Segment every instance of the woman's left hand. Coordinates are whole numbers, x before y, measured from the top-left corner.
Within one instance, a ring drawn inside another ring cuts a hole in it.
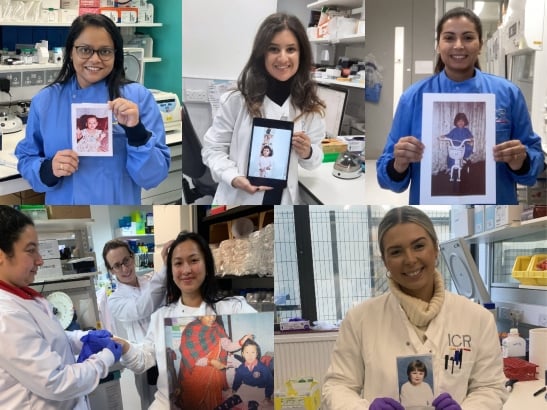
[[[127,127],[133,127],[139,124],[140,119],[138,106],[133,102],[123,98],[117,98],[114,100],[109,102],[109,107],[112,111],[118,123]]]
[[[519,170],[522,166],[525,160],[527,155],[526,146],[522,144],[519,140],[510,140],[494,146],[493,150],[494,156],[495,161],[500,162],[505,162],[513,171]]]
[[[305,159],[310,158],[312,154],[311,141],[309,137],[302,131],[298,131],[293,133],[292,140],[292,146],[300,158]]]

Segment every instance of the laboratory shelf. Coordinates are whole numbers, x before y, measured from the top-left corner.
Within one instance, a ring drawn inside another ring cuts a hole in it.
[[[348,81],[340,81],[332,79],[328,79],[316,78],[315,81],[322,84],[332,85],[336,85],[338,86],[356,88],[361,89],[365,89],[365,83],[356,82]]]
[[[0,25],[5,27],[10,26],[22,26],[45,27],[70,27],[73,22],[40,22],[36,21],[32,22],[26,21],[8,21],[0,20]],[[119,27],[134,27],[138,28],[149,27],[162,27],[164,23],[115,23]]]
[[[323,6],[333,7],[338,6],[336,7],[351,8],[358,8],[362,6],[363,2],[362,0],[318,0],[307,5],[307,8],[312,9],[316,9],[320,10]]]
[[[535,233],[541,230],[547,230],[547,217],[543,217],[519,222],[516,222],[512,225],[499,227],[494,229],[470,236],[465,238],[468,243],[486,243],[500,241]]]
[[[356,33],[358,34],[351,34],[343,37],[329,38],[314,38],[310,39],[310,43],[315,44],[350,44],[365,43],[365,34]]]

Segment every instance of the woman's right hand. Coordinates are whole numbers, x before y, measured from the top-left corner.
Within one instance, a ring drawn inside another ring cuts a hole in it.
[[[253,194],[260,191],[265,191],[273,189],[272,187],[264,186],[256,186],[251,184],[249,180],[245,177],[241,176],[238,176],[232,180],[232,186],[235,188],[243,190],[249,194]]]
[[[209,364],[215,368],[219,370],[221,370],[226,369],[226,365],[222,363],[222,362],[217,359],[210,359]]]
[[[78,170],[79,161],[78,154],[74,151],[70,149],[66,149],[57,152],[52,160],[52,170],[54,175],[58,178],[66,176],[70,176]]]
[[[402,173],[406,172],[410,164],[414,162],[420,162],[423,156],[424,149],[425,147],[423,143],[414,136],[406,136],[400,138],[394,147],[394,167],[397,172]]]

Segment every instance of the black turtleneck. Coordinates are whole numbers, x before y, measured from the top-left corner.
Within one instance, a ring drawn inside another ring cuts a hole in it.
[[[289,98],[291,89],[292,78],[286,81],[279,81],[268,75],[267,79],[268,81],[266,94],[268,98],[277,104],[277,105],[282,106],[287,99]]]

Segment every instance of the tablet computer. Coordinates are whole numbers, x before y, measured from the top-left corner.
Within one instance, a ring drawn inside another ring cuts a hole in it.
[[[247,177],[252,184],[256,186],[267,186],[277,188],[285,188],[287,179],[294,122],[261,118],[254,118],[252,130],[251,143],[248,160]]]

